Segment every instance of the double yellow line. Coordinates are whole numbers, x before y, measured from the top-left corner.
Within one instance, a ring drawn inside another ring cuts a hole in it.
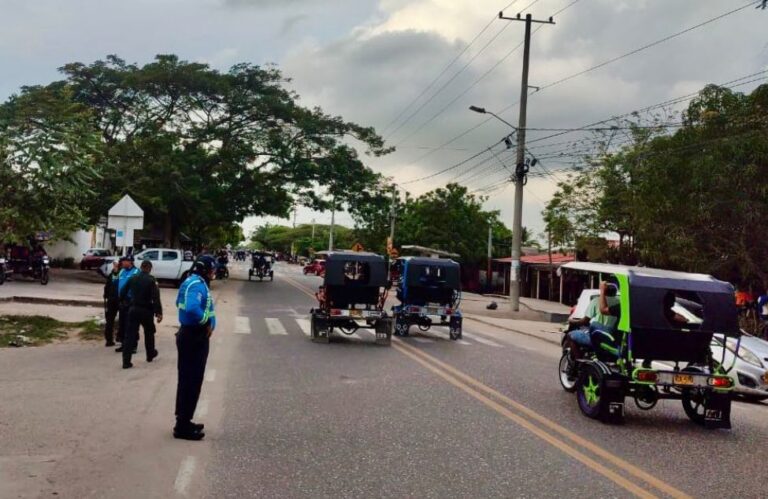
[[[675,498],[686,499],[690,496],[654,476],[540,414],[521,403],[517,402],[450,365],[394,337],[393,348],[494,411],[505,417],[589,468],[620,486],[637,497],[650,498],[658,497],[657,493]],[[290,278],[283,277],[287,282],[312,298],[316,298],[306,287]]]

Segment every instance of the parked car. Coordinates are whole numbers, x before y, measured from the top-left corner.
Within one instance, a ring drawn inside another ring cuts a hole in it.
[[[134,255],[135,265],[138,267],[143,260],[147,260],[151,261],[153,265],[152,272],[153,276],[160,281],[168,281],[179,285],[186,279],[193,264],[193,260],[186,257],[184,250],[179,250],[164,248],[148,248]],[[113,261],[120,258],[116,256],[107,258],[101,268],[101,272],[106,276],[109,272]]]
[[[714,359],[720,361],[725,353],[723,365],[727,370],[733,364],[733,369],[729,373],[735,382],[734,392],[749,400],[760,401],[768,399],[768,342],[759,338],[745,333],[741,338],[737,352],[737,338],[725,338],[721,335],[714,335],[711,346]]]
[[[314,260],[303,268],[303,273],[306,275],[312,274],[318,276],[323,276],[325,272],[325,260],[319,260]]]
[[[89,248],[83,255],[83,257],[80,262],[80,269],[83,270],[99,269],[104,263],[106,257],[111,257],[112,255],[111,251],[103,248]]]

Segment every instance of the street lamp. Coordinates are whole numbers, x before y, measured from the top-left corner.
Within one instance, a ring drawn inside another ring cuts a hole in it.
[[[516,131],[517,131],[517,127],[516,127],[496,114],[481,107],[472,105],[468,108],[472,111],[482,114],[489,114],[510,127]]]

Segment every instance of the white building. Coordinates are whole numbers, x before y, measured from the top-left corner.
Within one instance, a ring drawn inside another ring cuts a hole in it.
[[[45,250],[52,259],[58,259],[73,258],[76,264],[80,261],[84,253],[90,248],[96,248],[113,249],[112,239],[114,236],[111,231],[103,227],[95,226],[90,231],[80,230],[70,235],[69,240],[61,240],[45,244]]]

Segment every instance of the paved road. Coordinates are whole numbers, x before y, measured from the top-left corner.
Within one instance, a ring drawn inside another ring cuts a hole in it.
[[[431,332],[392,342],[392,347],[375,346],[369,333],[335,338],[330,345],[312,344],[307,335],[307,315],[318,278],[302,276],[296,266],[279,266],[274,282],[246,282],[246,267],[234,266],[230,281],[214,285],[219,321],[197,418],[207,426],[205,442],[181,442],[170,438],[175,382],[174,321],[169,313],[158,338],[161,358],[148,365],[140,357],[131,373],[120,370],[118,357],[100,345],[65,344],[0,352],[0,497],[190,498],[249,497],[629,497],[767,497],[764,476],[768,405],[739,403],[734,406],[733,431],[707,431],[688,422],[679,403],[665,402],[648,414],[629,407],[626,425],[615,427],[588,420],[579,413],[574,396],[561,391],[556,377],[557,345],[467,321],[463,342],[449,342],[444,332]]]
[[[602,497],[646,496],[764,497],[768,492],[761,477],[764,467],[768,409],[762,405],[736,404],[732,431],[707,431],[689,423],[678,402],[665,402],[648,414],[630,408],[625,426],[614,427],[588,420],[579,413],[573,396],[562,391],[555,376],[559,349],[539,340],[468,322],[463,343],[450,342],[442,332],[431,332],[395,342],[391,348],[375,346],[369,332],[336,338],[330,345],[312,344],[307,335],[306,315],[313,302],[310,293],[320,280],[300,275],[296,267],[282,267],[273,283],[229,282],[241,291],[236,329],[223,342],[230,342],[221,401],[222,417],[208,444],[212,446],[204,477],[193,490],[210,497],[492,497],[587,495]]]

